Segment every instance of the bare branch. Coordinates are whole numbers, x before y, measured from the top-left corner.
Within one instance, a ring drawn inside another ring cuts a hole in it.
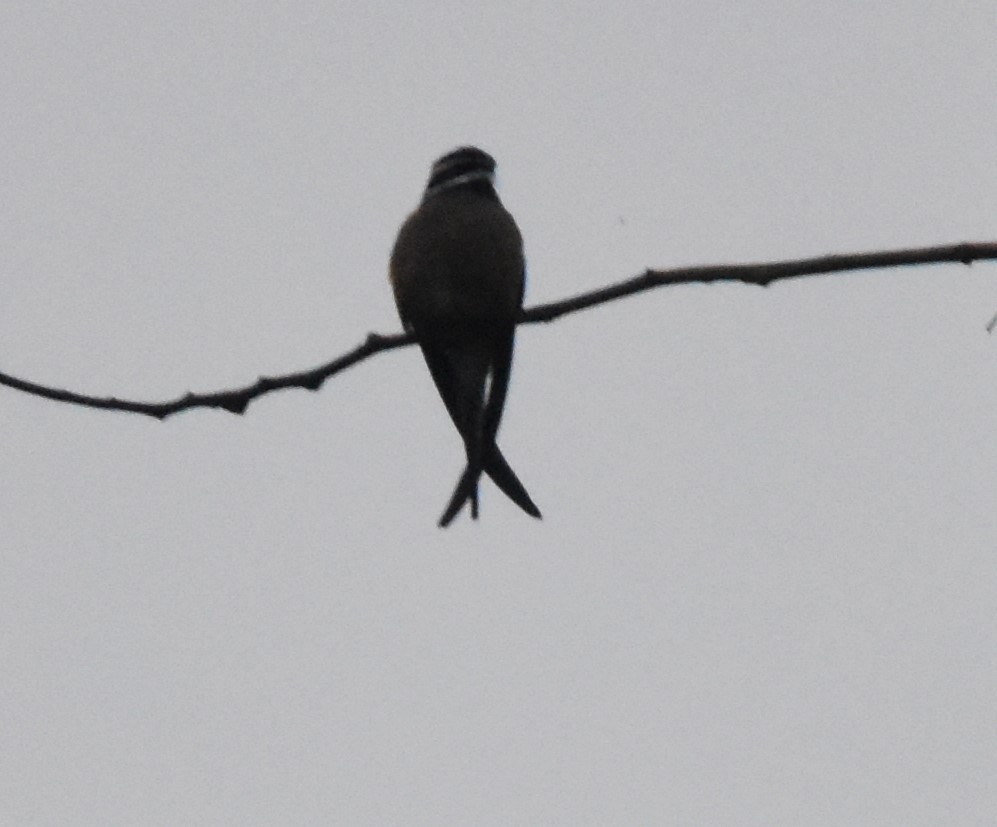
[[[807,276],[859,270],[934,263],[960,263],[969,265],[977,260],[997,260],[997,243],[964,243],[954,245],[852,254],[842,254],[778,262],[740,265],[711,265],[661,270],[648,270],[636,277],[567,299],[534,307],[524,311],[522,323],[548,322],[564,315],[658,287],[687,283],[711,283],[721,281],[731,281],[764,287],[776,281]]]
[[[95,397],[41,385],[0,373],[0,385],[4,385],[41,397],[98,409],[116,410],[147,415],[162,420],[169,416],[191,408],[202,407],[222,409],[235,414],[243,414],[251,401],[271,391],[294,387],[317,391],[327,378],[379,352],[403,347],[415,343],[415,337],[409,334],[380,335],[371,333],[360,346],[323,365],[307,371],[270,377],[261,376],[253,385],[230,390],[203,394],[188,393],[172,401],[153,403],[123,400],[112,397]]]
[[[828,256],[779,262],[741,265],[713,265],[646,271],[640,275],[612,285],[562,300],[525,309],[519,323],[549,322],[562,316],[655,288],[677,284],[731,281],[765,287],[775,281],[814,275],[932,263],[962,263],[967,265],[980,260],[997,260],[997,243],[966,243],[944,246]],[[378,353],[412,345],[417,340],[410,334],[383,335],[371,333],[361,345],[325,364],[307,371],[271,377],[261,377],[251,386],[206,394],[189,393],[171,401],[155,403],[137,402],[108,397],[96,397],[45,386],[0,373],[0,384],[43,398],[99,409],[116,410],[147,415],[160,419],[188,409],[201,407],[216,408],[242,415],[253,400],[272,391],[288,388],[302,388],[315,391],[330,377]]]

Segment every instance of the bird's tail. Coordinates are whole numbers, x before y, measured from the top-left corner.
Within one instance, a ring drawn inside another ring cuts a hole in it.
[[[439,522],[439,527],[447,527],[468,499],[472,502],[472,517],[477,518],[477,495],[478,481],[482,472],[487,473],[501,490],[526,513],[538,519],[543,516],[514,472],[508,464],[495,442],[491,441],[483,450],[480,457],[473,457],[469,451],[468,463],[457,484],[450,500]]]

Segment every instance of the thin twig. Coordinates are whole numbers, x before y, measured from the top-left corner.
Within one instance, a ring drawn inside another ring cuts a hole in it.
[[[201,394],[188,393],[171,401],[163,402],[138,402],[109,397],[96,397],[41,385],[0,373],[0,384],[37,396],[92,408],[122,411],[147,415],[161,420],[178,412],[197,407],[217,408],[239,415],[243,414],[251,401],[272,391],[288,388],[300,388],[317,391],[327,378],[377,353],[413,344],[415,340],[411,334],[378,335],[371,333],[363,344],[325,364],[307,371],[269,377],[262,376],[252,385],[231,390]]]
[[[730,281],[765,287],[776,281],[814,275],[933,263],[962,263],[967,265],[980,260],[997,260],[997,243],[964,243],[956,245],[828,256],[779,262],[741,265],[714,265],[647,271],[637,276],[609,286],[524,310],[519,323],[549,322],[562,316],[655,288],[679,284]],[[328,378],[378,353],[412,345],[417,340],[410,334],[383,335],[371,333],[361,345],[325,364],[310,370],[271,377],[261,377],[250,386],[224,391],[201,394],[188,393],[172,401],[154,403],[129,401],[110,397],[96,397],[42,385],[0,373],[0,384],[40,397],[92,408],[131,412],[163,419],[178,412],[199,407],[216,408],[242,415],[253,400],[273,391],[288,388],[319,389]],[[991,332],[997,324],[996,316],[986,328]]]
[[[975,260],[997,260],[997,243],[987,242],[852,254],[831,255],[778,262],[738,265],[711,265],[659,270],[648,270],[636,277],[567,299],[534,307],[524,312],[522,321],[527,323],[551,321],[563,315],[658,287],[687,283],[708,283],[730,281],[765,287],[776,281],[815,275],[922,264],[945,263],[972,264]]]

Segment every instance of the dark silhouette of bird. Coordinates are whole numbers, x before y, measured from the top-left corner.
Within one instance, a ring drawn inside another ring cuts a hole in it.
[[[478,518],[478,482],[483,472],[526,513],[540,519],[541,513],[495,444],[510,378],[516,324],[522,307],[525,283],[525,264],[521,234],[512,216],[503,206],[494,188],[495,160],[477,147],[461,147],[439,158],[433,165],[421,203],[402,225],[391,255],[390,276],[397,307],[404,327],[415,333],[432,377],[449,414],[463,440],[468,462],[438,523],[443,528],[451,522],[466,502],[470,502],[472,518]]]

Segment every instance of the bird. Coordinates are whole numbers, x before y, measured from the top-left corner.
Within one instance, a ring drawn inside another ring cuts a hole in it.
[[[522,237],[515,220],[502,204],[495,189],[495,159],[475,146],[463,146],[446,153],[433,163],[420,203],[401,225],[390,256],[389,275],[397,309],[404,328],[415,335],[433,380],[464,445],[467,462],[438,524],[446,528],[468,501],[473,519],[479,518],[478,482],[485,472],[510,499],[531,517],[542,518],[539,510],[497,446],[496,439],[506,399],[513,355],[515,328],[522,309],[525,286],[525,262]]]

